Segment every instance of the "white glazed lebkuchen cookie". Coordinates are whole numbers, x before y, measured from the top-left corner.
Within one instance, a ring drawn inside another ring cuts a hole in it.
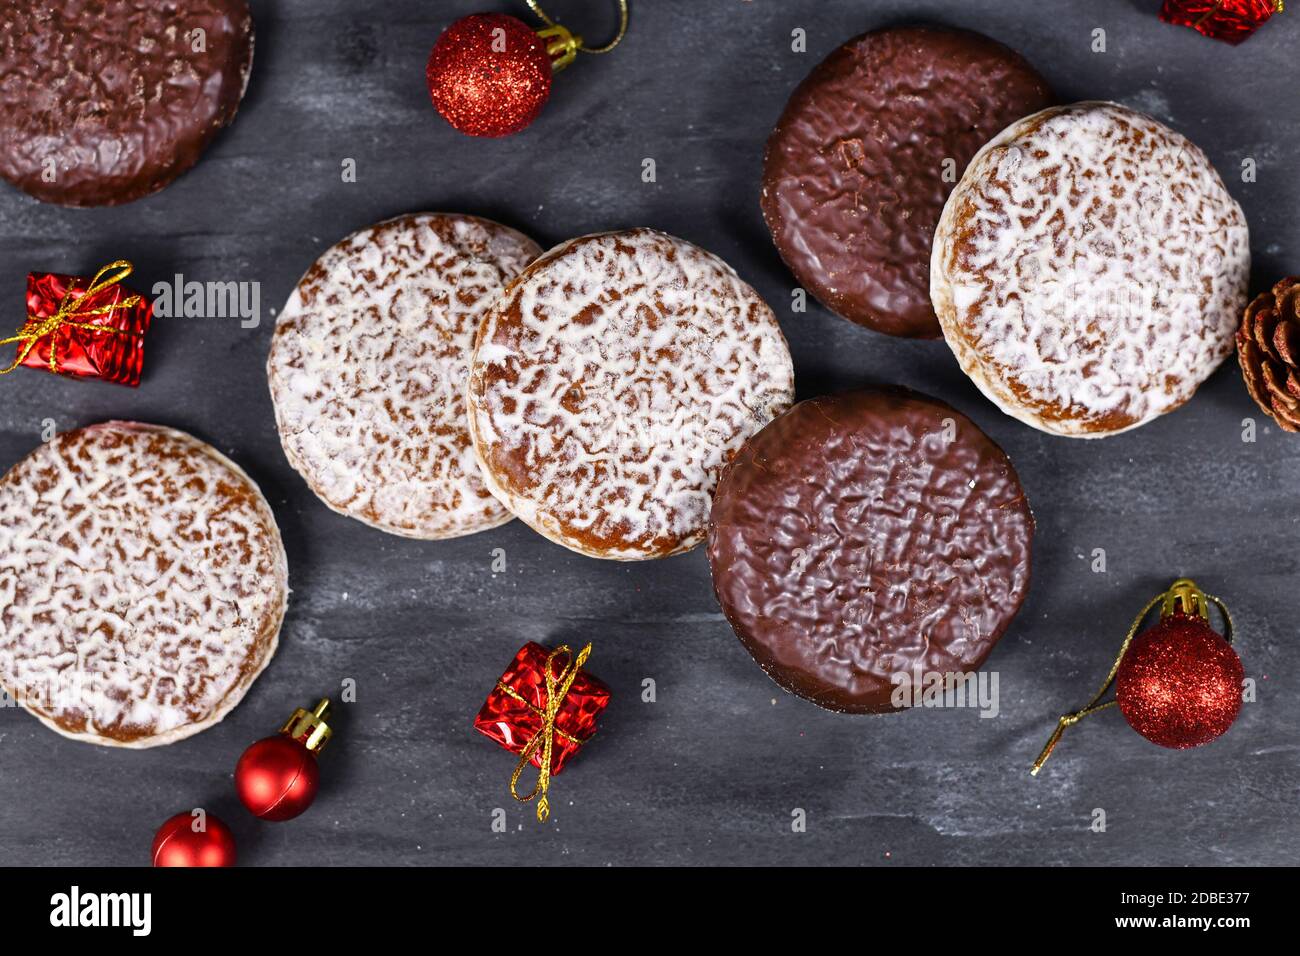
[[[1101,437],[1136,427],[1183,404],[1232,350],[1234,332],[1245,301],[1250,261],[1247,221],[1201,149],[1152,118],[1111,102],[1084,102],[1045,110],[1012,124],[978,153],[948,200],[936,232],[931,265],[931,294],[945,337],[966,374],[1005,412],[1043,431],[1074,437]]]
[[[210,446],[182,432],[160,426],[126,422],[108,422],[57,436],[20,461],[0,481],[0,686],[49,727],[69,737],[102,745],[141,748],[176,742],[220,721],[238,702],[275,653],[288,593],[286,557],[275,519],[256,485],[240,468]]]
[[[282,445],[289,460],[328,507],[388,532],[413,538],[442,539],[490,529],[509,521],[512,515],[490,494],[480,477],[466,426],[464,391],[475,333],[485,310],[512,278],[541,251],[534,242],[513,229],[476,217],[452,214],[412,214],[356,232],[326,251],[299,282],[277,323],[266,369]]]
[[[786,342],[770,308],[723,260],[689,243],[648,228],[579,237],[556,247],[525,269],[488,313],[479,335],[469,387],[470,425],[488,487],[520,518],[549,539],[593,557],[630,560],[662,557],[693,548],[704,539],[712,494],[721,472],[746,438],[791,404],[794,374]]]

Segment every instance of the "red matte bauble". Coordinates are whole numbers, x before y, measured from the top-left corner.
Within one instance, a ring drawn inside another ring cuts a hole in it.
[[[427,63],[426,76],[430,96],[439,113],[457,130],[472,136],[499,137],[519,132],[534,121],[549,97],[553,75],[552,61],[543,38],[518,19],[504,14],[477,14],[453,22],[438,38]]]
[[[192,812],[182,812],[168,819],[158,830],[152,843],[152,865],[156,867],[234,867],[236,860],[236,846],[233,834],[226,824],[209,812],[196,817]]]
[[[240,799],[249,811],[263,820],[279,822],[297,817],[309,807],[316,797],[319,785],[319,771],[316,758],[303,744],[289,736],[282,734],[256,741],[242,754],[235,771],[235,786]]]
[[[1116,689],[1119,708],[1130,726],[1145,738],[1164,747],[1184,749],[1202,745],[1224,734],[1236,719],[1242,705],[1244,667],[1231,645],[1201,618],[1174,613],[1133,639],[1116,675]]]

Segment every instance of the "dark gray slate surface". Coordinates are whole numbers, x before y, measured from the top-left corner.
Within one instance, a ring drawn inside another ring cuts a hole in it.
[[[261,282],[265,321],[253,331],[230,319],[158,321],[140,391],[22,372],[0,381],[0,467],[33,449],[47,416],[64,429],[118,416],[190,429],[236,459],[261,483],[284,529],[294,591],[278,655],[239,707],[217,728],[169,747],[138,753],[63,740],[17,709],[0,711],[0,864],[145,864],[154,828],[170,814],[201,804],[233,824],[245,864],[958,864],[1282,864],[1296,861],[1300,652],[1294,647],[1299,444],[1258,415],[1230,361],[1185,408],[1133,433],[1093,443],[1048,437],[999,414],[963,377],[943,343],[908,343],[871,334],[819,309],[789,314],[791,280],[769,243],[756,203],[762,144],[792,87],[830,49],[859,31],[908,16],[973,27],[1014,46],[1044,71],[1064,99],[1111,98],[1150,112],[1202,144],[1251,221],[1257,288],[1297,269],[1300,103],[1294,96],[1297,14],[1282,16],[1237,50],[1157,22],[1157,0],[897,0],[893,2],[636,2],[627,44],[611,57],[586,57],[561,77],[542,119],[520,137],[483,142],[455,135],[428,106],[422,71],[432,40],[449,20],[483,8],[524,13],[523,3],[290,0],[257,4],[257,59],[241,115],[198,167],[161,194],[121,209],[61,211],[0,187],[0,299],[6,324],[20,324],[26,270],[87,271],[119,255],[135,259],[143,286],[168,277]],[[520,524],[444,544],[398,540],[327,511],[286,463],[274,429],[263,366],[276,309],[320,250],[350,231],[394,214],[427,208],[482,213],[528,231],[545,245],[588,231],[650,224],[697,242],[726,258],[776,307],[793,348],[801,398],[870,381],[900,382],[956,403],[1004,446],[1018,466],[1039,523],[1033,592],[988,665],[1000,674],[1001,716],[939,709],[878,718],[835,716],[779,691],[748,658],[716,608],[703,553],[632,566],[586,559],[549,544]],[[1166,752],[1137,737],[1113,710],[1074,729],[1039,780],[1025,772],[1059,711],[1083,703],[1106,671],[1134,611],[1180,573],[1227,597],[1240,623],[1240,650],[1260,692],[1227,737],[1192,753]],[[505,664],[523,641],[595,641],[591,669],[615,688],[599,738],[555,783],[553,824],[540,827],[506,792],[514,759],[471,729],[473,714]],[[235,802],[229,776],[243,747],[346,678],[357,681],[358,703],[341,708],[317,806],[291,824],[258,824]],[[554,3],[575,24],[587,6],[599,29],[612,23],[612,3]],[[658,184],[640,182],[642,158],[657,160]],[[357,159],[359,183],[340,182],[343,158]],[[793,28],[808,30],[808,53],[789,51]],[[807,810],[807,833],[791,833],[792,809]],[[1258,162],[1258,183],[1240,182],[1245,157]],[[1091,812],[1106,809],[1108,832],[1090,833]],[[1093,29],[1106,29],[1108,53],[1091,53]],[[1260,423],[1257,443],[1240,439],[1245,417]],[[508,832],[491,832],[494,807],[506,808]],[[657,703],[641,703],[641,681],[657,681]],[[1093,549],[1106,549],[1107,573],[1090,570]],[[494,548],[505,549],[508,570],[492,574]]]

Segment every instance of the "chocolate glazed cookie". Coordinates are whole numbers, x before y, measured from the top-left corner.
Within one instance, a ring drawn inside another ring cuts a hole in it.
[[[4,31],[0,41],[0,176],[40,200],[72,206],[118,205],[152,194],[192,166],[220,129],[233,119],[246,85],[253,55],[252,18],[245,0],[0,0]]]
[[[766,146],[761,205],[778,251],[799,282],[831,310],[852,321],[881,332],[904,337],[937,338],[942,332],[929,301],[929,266],[932,235],[948,196],[976,151],[1011,122],[1052,104],[1047,84],[1022,57],[997,42],[973,32],[909,26],[863,34],[833,51],[794,91]]]
[[[1029,586],[1033,519],[1017,476],[1005,453],[965,416],[942,402],[902,389],[870,389],[801,402],[749,439],[723,476],[714,499],[708,533],[708,549],[716,596],[740,640],[771,678],[787,690],[835,712],[883,713],[895,710],[891,695],[903,673],[915,684],[930,674],[966,673],[979,668],[1020,608]]]

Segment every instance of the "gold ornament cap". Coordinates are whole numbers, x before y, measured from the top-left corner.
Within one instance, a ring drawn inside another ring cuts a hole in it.
[[[583,43],[582,37],[573,34],[559,23],[535,31],[546,45],[547,54],[551,58],[553,72],[558,73],[571,64],[576,58],[578,52]]]
[[[1190,578],[1180,578],[1173,583],[1164,594],[1162,599],[1160,616],[1162,620],[1177,614],[1190,617],[1198,617],[1205,621],[1209,621],[1208,602],[1205,594]]]
[[[571,32],[546,13],[540,6],[539,0],[526,0],[527,5],[544,24],[544,28],[535,31],[545,44],[548,55],[551,59],[553,72],[558,73],[574,61],[578,53],[603,54],[612,51],[624,38],[628,25],[628,0],[618,0],[619,24],[617,33],[611,41],[600,47],[589,47],[581,36]]]
[[[301,708],[296,709],[282,728],[280,732],[301,743],[307,750],[315,755],[319,755],[333,734],[332,728],[326,723],[325,719],[329,712],[330,702],[328,698],[322,698],[312,712]]]

